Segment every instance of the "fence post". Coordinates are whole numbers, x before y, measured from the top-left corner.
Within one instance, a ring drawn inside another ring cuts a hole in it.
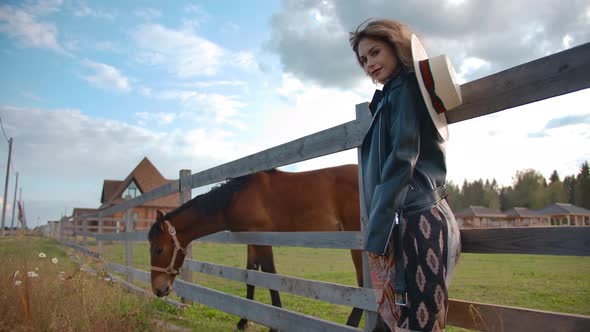
[[[88,220],[89,219],[85,218],[83,219],[82,220],[82,228],[83,235],[82,242],[82,246],[86,248],[88,243],[87,242]]]
[[[78,236],[77,222],[77,218],[76,217],[72,217],[72,234],[73,240],[71,241],[75,244],[78,244],[77,236]]]
[[[126,266],[128,267],[126,275],[126,279],[129,283],[133,281],[133,276],[132,272],[129,268],[133,268],[133,243],[129,239],[127,235],[133,231],[133,209],[128,209],[125,214],[125,244]]]
[[[103,243],[102,239],[99,239],[98,242],[98,250],[97,248],[98,253],[98,257],[102,259],[103,257]],[[98,228],[97,232],[99,235],[103,234],[103,219],[104,218],[100,217],[98,219]]]
[[[59,222],[59,241],[62,242],[63,242],[63,234],[64,230],[63,223],[64,225],[63,220],[64,218],[62,217]]]
[[[362,234],[365,234],[368,221],[368,213],[365,209],[365,201],[363,183],[362,175],[361,152],[361,148],[360,145],[357,149],[358,157],[359,187],[359,192],[361,219],[361,230]],[[363,251],[362,256],[363,278],[363,288],[372,288],[368,261],[368,257],[366,251]],[[368,108],[368,103],[356,104],[356,119],[359,121],[369,123],[371,122],[371,117]],[[364,331],[371,331],[376,324],[377,314],[372,311],[365,310],[365,326]]]
[[[179,204],[181,205],[191,200],[192,192],[192,183],[191,170],[187,169],[182,169],[179,173]],[[187,282],[192,283],[192,272],[187,268],[183,268],[181,272],[181,276],[183,280]],[[189,242],[185,250],[185,261],[192,258],[192,246]],[[182,297],[181,301],[186,304],[192,304],[193,301],[187,298]]]

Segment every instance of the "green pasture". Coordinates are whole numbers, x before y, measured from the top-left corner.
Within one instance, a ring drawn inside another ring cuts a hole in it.
[[[590,257],[522,255],[469,254],[463,253],[449,289],[451,298],[485,303],[489,303],[576,314],[590,315]],[[283,247],[275,247],[274,252],[277,269],[280,274],[347,285],[356,285],[354,270],[349,252],[345,250]],[[285,308],[344,324],[350,311],[350,307],[328,304],[283,292],[280,297]],[[206,261],[229,266],[244,268],[246,264],[246,245],[238,245],[203,243],[193,244],[193,259]],[[235,295],[244,297],[246,293],[245,284],[193,272],[193,282]],[[134,267],[149,270],[149,254],[147,244],[134,244]],[[107,260],[124,264],[124,246],[117,244],[105,246],[104,254]],[[228,316],[202,306],[195,313],[197,319],[225,320]],[[257,288],[255,295],[255,300],[270,304],[270,297],[267,289]],[[236,323],[238,318],[234,318],[231,323]]]
[[[559,312],[590,315],[590,257],[518,255],[463,254],[461,258],[450,288],[450,298],[514,306]],[[349,252],[345,250],[278,247],[274,249],[276,265],[280,274],[355,286],[354,271]],[[133,317],[153,317],[196,331],[236,331],[235,326],[239,318],[198,304],[185,309],[178,309],[162,301],[145,299],[142,305],[134,305],[138,308]],[[66,248],[51,240],[27,236],[21,240],[0,241],[0,257],[4,261],[21,261],[24,256],[36,261],[35,253],[42,251],[59,258],[61,263],[67,261]],[[324,303],[283,292],[281,297],[284,308],[344,324],[350,311],[349,307]],[[246,246],[203,243],[193,244],[193,258],[229,266],[244,268],[246,263]],[[246,293],[246,286],[240,283],[193,272],[193,282],[208,287],[243,297]],[[145,270],[149,270],[149,256],[147,243],[133,245],[135,267]],[[104,258],[109,261],[124,264],[125,253],[123,244],[104,244]],[[257,288],[255,300],[270,304],[270,297],[267,289]],[[252,323],[247,331],[268,331],[265,327]],[[138,324],[145,327],[147,321],[142,318]],[[87,264],[94,265],[98,263],[87,258]],[[2,272],[3,278],[11,271],[7,270]],[[150,285],[139,283],[139,285],[148,289]],[[449,328],[451,332],[463,329]],[[89,248],[96,250],[94,243]],[[124,311],[121,316],[130,315]]]

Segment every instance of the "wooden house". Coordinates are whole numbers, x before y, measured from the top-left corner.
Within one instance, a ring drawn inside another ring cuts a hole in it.
[[[567,203],[555,203],[545,207],[537,212],[546,216],[550,221],[550,226],[590,226],[590,210]]]
[[[72,216],[77,224],[81,227],[81,220],[76,219],[75,217],[90,213],[94,213],[120,203],[128,199],[134,198],[159,187],[167,184],[175,180],[166,179],[162,175],[147,157],[144,157],[136,167],[122,180],[104,180],[100,200],[101,204],[98,209],[74,208]],[[165,212],[169,211],[179,206],[179,194],[173,194],[168,196],[147,202],[142,205],[132,208],[133,212],[138,216],[135,225],[135,230],[141,230],[149,228],[156,217],[156,211],[161,210]],[[104,232],[109,232],[123,230],[125,212],[118,212],[110,216],[103,217]],[[93,219],[88,221],[89,231],[97,231],[98,219]]]
[[[538,226],[549,226],[549,217],[537,211],[530,210],[526,208],[522,207],[515,207],[511,209],[504,212],[507,217],[507,222],[510,226],[515,227]]]
[[[508,227],[506,214],[497,209],[479,206],[470,206],[467,208],[459,212],[455,213],[455,217],[460,228],[478,228],[501,227]]]

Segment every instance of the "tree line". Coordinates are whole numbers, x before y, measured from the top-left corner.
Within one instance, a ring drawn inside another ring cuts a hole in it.
[[[548,182],[540,172],[532,169],[517,171],[511,186],[506,187],[498,185],[495,179],[489,180],[478,179],[472,182],[464,181],[461,187],[451,182],[447,182],[446,189],[449,203],[454,212],[458,212],[472,205],[477,205],[506,211],[514,207],[523,207],[536,210],[553,203],[570,203],[590,210],[590,171],[588,161],[585,161],[580,167],[578,174],[566,176],[562,180],[555,169],[552,173]]]

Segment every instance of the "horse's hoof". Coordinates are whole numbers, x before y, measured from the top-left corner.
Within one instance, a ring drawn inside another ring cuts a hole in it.
[[[238,322],[237,327],[240,330],[244,330],[248,325],[248,320],[244,319],[242,319]]]

